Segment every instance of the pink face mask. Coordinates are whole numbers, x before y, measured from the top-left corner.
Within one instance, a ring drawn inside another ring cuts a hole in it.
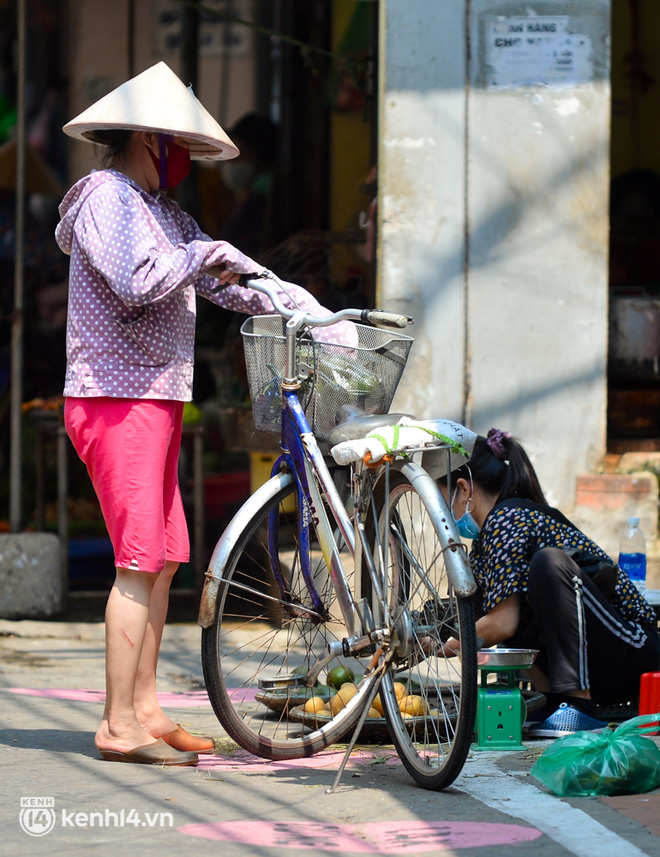
[[[159,189],[175,188],[189,173],[191,166],[190,154],[188,149],[175,143],[170,135],[158,134],[159,142],[159,159],[154,155],[150,148],[147,149],[159,173],[160,180]]]

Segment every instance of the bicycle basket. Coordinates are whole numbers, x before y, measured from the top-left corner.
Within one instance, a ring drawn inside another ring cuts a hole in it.
[[[346,404],[357,406],[372,414],[387,413],[405,366],[408,354],[413,341],[411,337],[355,323],[358,336],[357,347],[316,341],[303,337],[297,343],[298,364],[305,364],[313,370],[313,375],[303,383],[299,393],[300,401],[315,436],[323,441],[336,423],[336,413],[339,407]],[[270,432],[280,432],[282,401],[280,383],[285,367],[284,319],[277,315],[249,317],[241,327],[254,422],[257,429]]]

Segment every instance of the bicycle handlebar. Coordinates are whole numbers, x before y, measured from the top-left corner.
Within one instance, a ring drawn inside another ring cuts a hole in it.
[[[387,327],[404,328],[414,323],[413,318],[400,314],[377,309],[371,310],[352,308],[343,309],[325,317],[317,317],[296,308],[292,309],[285,306],[282,302],[275,286],[268,283],[269,279],[286,291],[286,284],[270,271],[263,274],[240,274],[239,285],[264,294],[269,298],[277,312],[287,320],[297,316],[303,315],[305,324],[311,327],[323,327],[332,325],[344,320],[350,320],[366,322]],[[218,291],[226,286],[219,285],[214,291]]]
[[[403,328],[414,323],[414,319],[412,317],[377,309],[372,310],[362,310],[361,319],[376,325],[380,325],[388,327]]]

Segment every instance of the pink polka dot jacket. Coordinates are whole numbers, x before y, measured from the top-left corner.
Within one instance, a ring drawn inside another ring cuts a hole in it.
[[[254,315],[274,312],[270,301],[259,293],[233,285],[213,293],[219,281],[205,272],[212,266],[223,265],[235,273],[263,273],[263,267],[226,242],[212,241],[173,199],[149,194],[123,174],[111,169],[93,172],[73,185],[61,204],[56,239],[61,249],[70,256],[65,396],[191,400],[197,293],[224,308]],[[287,306],[299,306],[320,317],[330,314],[305,290],[289,283],[281,298]],[[315,330],[315,338],[353,345],[355,333],[351,322]]]

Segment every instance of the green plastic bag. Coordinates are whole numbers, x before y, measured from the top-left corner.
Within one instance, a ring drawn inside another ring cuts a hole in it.
[[[532,767],[531,774],[558,796],[612,795],[645,793],[660,786],[660,750],[651,739],[644,737],[644,733],[656,731],[660,722],[659,715],[642,715],[628,720],[613,730],[605,730],[601,733],[582,731],[557,739],[539,758]]]

